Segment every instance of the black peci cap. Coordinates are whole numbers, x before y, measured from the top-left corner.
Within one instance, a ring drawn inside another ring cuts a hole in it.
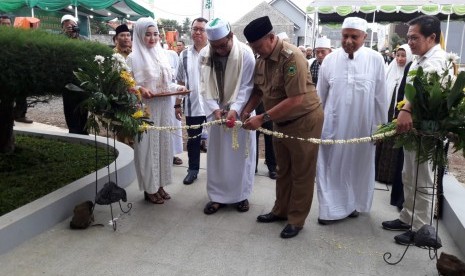
[[[123,25],[119,25],[115,30],[116,32],[115,36],[116,36],[120,33],[125,32],[130,32],[126,24],[121,24]]]
[[[252,43],[260,39],[272,31],[273,28],[270,20],[268,16],[264,16],[256,19],[250,22],[244,29],[244,35],[249,43]]]

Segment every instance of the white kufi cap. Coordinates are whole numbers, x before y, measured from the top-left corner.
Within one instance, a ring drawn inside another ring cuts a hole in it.
[[[326,48],[331,49],[331,43],[330,39],[329,39],[325,36],[324,36],[316,39],[315,46],[314,48]]]
[[[367,29],[367,21],[361,18],[357,17],[349,17],[345,18],[342,25],[342,29],[348,28],[355,29],[362,31],[366,33]]]
[[[214,19],[208,23],[207,22],[206,31],[208,40],[213,41],[215,41],[225,37],[231,32],[231,28],[228,22],[219,18]]]
[[[282,33],[278,33],[277,35],[280,39],[284,40],[285,39],[289,39],[289,38],[286,32],[280,32]]]
[[[77,21],[75,17],[71,15],[67,14],[68,15],[64,15],[61,19],[61,23],[62,23],[67,20],[70,20],[74,22],[75,23],[77,23]]]

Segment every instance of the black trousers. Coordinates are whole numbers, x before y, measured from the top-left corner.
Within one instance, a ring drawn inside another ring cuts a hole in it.
[[[200,165],[200,151],[201,135],[203,127],[195,129],[187,129],[187,133],[189,137],[196,137],[194,138],[189,138],[187,141],[188,163],[188,171],[194,171],[198,172]],[[186,116],[186,126],[198,125],[206,122],[206,116]]]
[[[276,171],[276,163],[274,151],[273,147],[272,136],[270,135],[262,134],[264,135],[265,151],[265,159],[269,172],[271,172]],[[259,137],[261,133],[258,131],[256,131],[256,143],[257,147],[256,154],[256,170],[257,170],[259,155]],[[270,121],[263,124],[262,127],[268,130],[273,131],[273,123]]]
[[[27,102],[26,97],[22,97],[20,98],[16,98],[15,101],[15,106],[13,111],[14,113],[14,117],[15,119],[20,118],[24,118],[26,115],[28,105]]]
[[[70,133],[87,135],[88,133],[85,127],[87,120],[88,114],[88,110],[82,107],[82,103],[87,99],[87,95],[81,92],[71,91],[64,91],[62,95],[63,97],[63,103],[65,119]]]

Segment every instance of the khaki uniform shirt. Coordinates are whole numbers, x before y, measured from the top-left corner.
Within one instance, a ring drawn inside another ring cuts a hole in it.
[[[132,49],[131,48],[127,48],[124,50],[120,49],[117,45],[114,49],[113,47],[113,51],[114,53],[118,53],[121,54],[124,58],[128,58],[127,57],[132,51]]]
[[[270,109],[282,101],[289,97],[304,94],[304,99],[301,105],[288,114],[285,119],[279,120],[282,122],[292,120],[300,117],[316,109],[320,106],[320,100],[318,96],[308,68],[308,64],[306,59],[298,48],[293,45],[279,39],[277,44],[271,55],[266,59],[258,57],[255,68],[254,89],[263,92],[262,100],[266,110]]]

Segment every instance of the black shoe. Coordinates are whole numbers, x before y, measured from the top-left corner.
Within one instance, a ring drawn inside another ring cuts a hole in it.
[[[190,171],[184,179],[183,182],[184,184],[189,185],[193,183],[197,178],[197,172]]]
[[[288,219],[284,217],[280,217],[275,215],[271,212],[270,213],[258,216],[257,219],[258,222],[267,223],[278,221],[284,221]]]
[[[280,233],[281,238],[291,238],[297,236],[300,231],[304,227],[300,227],[289,224],[287,224],[285,228],[282,230],[281,235]]]
[[[408,230],[408,231],[394,237],[395,242],[402,245],[413,245],[414,243],[415,232]]]
[[[201,140],[200,149],[201,152],[206,153],[207,153],[207,149],[206,140]]]
[[[270,171],[269,174],[269,178],[274,180],[277,179],[277,172],[275,171]]]
[[[326,220],[318,218],[318,223],[322,225],[328,225],[333,224],[341,220]]]
[[[398,219],[395,220],[382,222],[382,224],[383,228],[388,230],[395,231],[403,231],[408,230],[412,227],[408,224],[404,223]]]
[[[355,218],[359,216],[359,212],[355,210],[350,214],[347,216],[350,218]]]
[[[26,117],[18,117],[20,118],[15,118],[15,121],[18,122],[29,124],[32,124],[33,122],[34,121]]]

